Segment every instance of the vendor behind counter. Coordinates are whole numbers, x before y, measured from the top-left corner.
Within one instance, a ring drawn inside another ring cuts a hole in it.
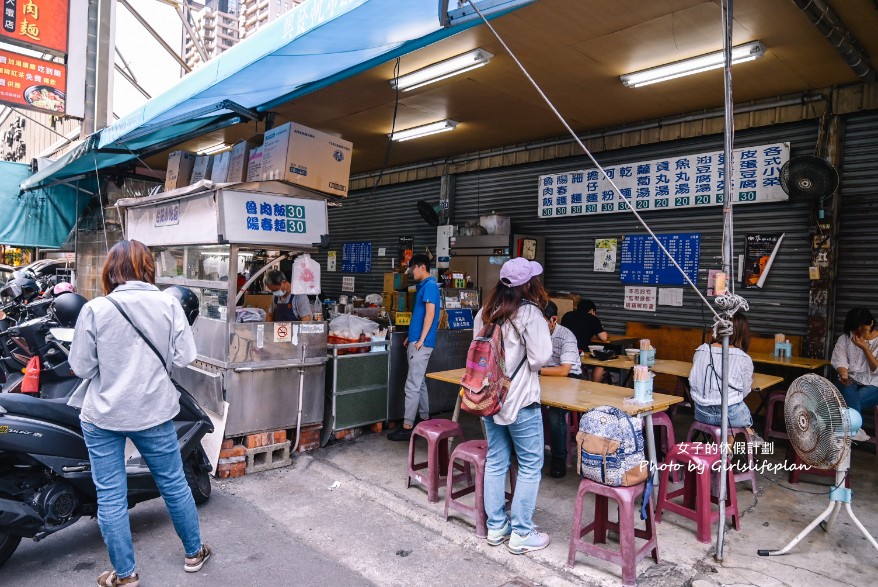
[[[292,295],[292,286],[284,273],[279,270],[270,270],[266,277],[266,287],[273,293],[273,300],[269,311],[272,321],[280,322],[312,321],[312,308],[308,296],[303,294],[297,295]]]

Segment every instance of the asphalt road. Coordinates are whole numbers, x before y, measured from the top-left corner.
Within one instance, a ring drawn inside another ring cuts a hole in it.
[[[203,539],[214,547],[214,556],[199,573],[190,574],[183,571],[183,552],[161,499],[139,504],[130,511],[138,567],[143,587],[197,586],[302,585],[334,585],[357,586],[374,584],[305,543],[273,519],[243,500],[215,489],[209,502],[199,508]],[[82,518],[76,524],[39,542],[23,541],[13,556],[0,570],[0,586],[54,585],[75,586],[95,585],[98,574],[111,568],[96,520]]]

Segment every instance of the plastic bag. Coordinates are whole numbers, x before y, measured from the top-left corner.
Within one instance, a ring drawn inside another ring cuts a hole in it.
[[[331,320],[329,324],[329,333],[342,338],[351,339],[356,339],[362,334],[372,337],[371,336],[378,332],[379,328],[377,323],[354,315],[345,314],[336,317]]]
[[[236,312],[235,320],[237,323],[254,322],[266,322],[266,311],[260,308],[242,307],[237,307]]]
[[[321,293],[320,278],[320,266],[318,262],[313,260],[308,254],[302,254],[293,262],[292,277],[292,293],[295,295],[305,294],[306,295],[313,295]]]

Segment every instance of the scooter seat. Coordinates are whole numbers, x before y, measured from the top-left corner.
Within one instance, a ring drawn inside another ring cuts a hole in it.
[[[27,416],[61,424],[75,429],[80,427],[79,409],[68,406],[66,398],[52,399],[44,399],[36,398],[26,394],[18,393],[0,393],[0,404],[8,413],[23,416]]]

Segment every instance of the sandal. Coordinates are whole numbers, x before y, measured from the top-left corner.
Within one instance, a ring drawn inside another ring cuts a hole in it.
[[[212,555],[212,548],[207,544],[203,544],[200,550],[192,557],[184,557],[184,571],[191,573],[199,571]]]
[[[135,573],[123,579],[119,578],[115,571],[106,571],[97,578],[97,585],[100,587],[112,587],[124,585],[131,587],[139,587],[139,577],[137,573]]]

